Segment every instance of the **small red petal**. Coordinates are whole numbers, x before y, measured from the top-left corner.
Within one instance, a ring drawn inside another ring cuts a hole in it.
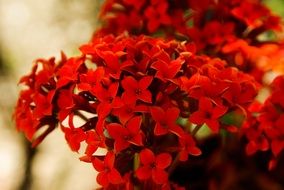
[[[164,135],[168,133],[169,131],[168,127],[167,126],[163,126],[159,123],[158,122],[155,126],[154,130],[154,134],[157,136]]]
[[[195,111],[197,112],[193,112],[190,116],[189,119],[191,123],[192,121],[192,123],[200,125],[204,123],[205,121],[205,113],[202,111]]]
[[[166,168],[171,164],[172,158],[170,154],[166,153],[163,153],[159,154],[156,158],[156,166],[161,169],[165,169]]]
[[[268,168],[270,172],[272,170],[276,167],[277,163],[277,160],[275,159],[271,159],[269,162]]]
[[[147,24],[147,27],[150,33],[151,32],[152,33],[153,32],[158,28],[160,24],[155,20],[149,20]]]
[[[104,162],[98,159],[99,158],[96,158],[92,159],[92,164],[95,169],[99,172],[103,171],[105,167]]]
[[[139,132],[141,123],[142,123],[142,118],[139,116],[137,116],[132,118],[127,122],[126,127],[131,134],[137,134]]]
[[[166,113],[165,114],[166,119],[165,117],[166,121],[167,119],[167,123],[172,123],[170,124],[176,123],[177,118],[178,119],[180,111],[178,108],[174,107],[167,109]]]
[[[202,154],[201,150],[199,148],[195,147],[189,147],[188,149],[188,153],[194,156],[198,156]]]
[[[163,184],[167,182],[168,180],[168,173],[162,169],[155,168],[157,169],[152,170],[152,173],[153,181],[158,184]]]
[[[112,123],[108,125],[106,126],[108,127],[106,127],[110,136],[115,139],[118,139],[125,135],[129,134],[128,133],[127,129],[125,128],[121,125],[117,123]]]
[[[129,142],[137,146],[143,146],[143,143],[142,134],[138,134],[133,137],[132,138]]]
[[[128,76],[130,77],[125,77],[122,81],[121,83],[124,90],[129,91],[127,90],[131,91],[135,90],[138,86],[138,82],[132,77]]]
[[[149,149],[143,149],[140,153],[140,161],[142,164],[147,165],[151,164],[155,162],[155,156],[153,152]]]
[[[108,90],[110,96],[114,98],[116,95],[118,90],[119,84],[118,83],[114,83],[112,84],[111,84]]]
[[[113,168],[115,159],[115,154],[112,152],[108,152],[105,157],[104,161],[105,165],[106,166],[110,169]]]
[[[129,103],[135,103],[137,99],[137,97],[135,93],[133,92],[135,91],[125,91],[122,95],[122,99],[127,99]]]
[[[110,183],[115,184],[120,184],[122,182],[122,178],[120,174],[116,169],[112,169],[108,174],[108,179]]]
[[[271,147],[273,154],[275,157],[279,155],[278,154],[284,149],[284,143],[280,142],[282,141],[275,140],[273,142],[272,140]]]
[[[179,160],[182,161],[187,161],[188,157],[188,155],[187,151],[183,150],[185,151],[181,151],[179,154]]]
[[[151,83],[153,79],[153,77],[149,76],[145,76],[147,77],[143,77],[138,83],[138,88],[141,88],[139,89],[144,90],[148,88]]]
[[[145,180],[151,177],[151,168],[147,166],[143,166],[139,168],[136,170],[136,173],[137,177],[141,180]]]
[[[116,139],[114,144],[114,148],[116,152],[119,152],[129,147],[130,143],[124,139],[122,138],[118,139]]]
[[[206,120],[205,122],[207,126],[211,129],[213,133],[217,133],[219,130],[219,125],[220,127],[218,120],[217,120],[211,119],[213,120]]]
[[[98,174],[96,178],[97,182],[104,187],[108,186],[109,182],[108,176],[106,172],[102,172],[98,173]]]
[[[202,110],[207,111],[211,110],[213,106],[212,107],[212,102],[209,98],[203,97],[199,99],[199,110]]]
[[[246,147],[246,151],[247,155],[251,155],[255,153],[257,150],[257,146],[255,142],[254,141],[250,141],[247,145]]]
[[[169,126],[169,131],[170,131],[176,135],[180,137],[184,134],[184,130],[179,126],[174,124],[174,125]]]
[[[161,107],[153,106],[155,107],[151,107],[150,110],[151,114],[153,118],[156,122],[161,122],[165,120],[165,116],[166,116],[164,111]]]
[[[221,106],[217,106],[213,108],[212,113],[212,118],[218,118],[222,116],[226,113],[228,108],[226,107]]]
[[[148,103],[152,103],[152,94],[149,92],[151,91],[145,90],[141,92],[142,93],[138,95],[137,98],[143,101]]]

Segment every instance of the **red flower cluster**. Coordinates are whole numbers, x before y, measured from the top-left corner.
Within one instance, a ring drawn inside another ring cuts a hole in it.
[[[92,162],[95,168],[100,172],[97,179],[99,184],[105,187],[117,185],[125,187],[127,181],[125,177],[137,178],[136,185],[160,188],[169,188],[172,184],[168,180],[169,167],[173,158],[183,161],[187,160],[188,155],[201,155],[201,150],[196,147],[195,138],[192,130],[207,125],[215,134],[221,129],[227,130],[227,124],[221,122],[220,118],[230,112],[242,111],[245,116],[248,105],[254,98],[257,93],[256,83],[253,78],[227,65],[224,61],[203,56],[197,56],[191,46],[172,41],[167,41],[143,36],[137,37],[130,37],[120,36],[116,38],[110,35],[103,38],[99,38],[81,47],[82,56],[64,60],[58,65],[54,65],[54,59],[38,62],[30,75],[23,78],[21,82],[27,85],[28,89],[23,91],[19,99],[15,116],[19,129],[24,131],[30,140],[41,126],[48,125],[47,131],[35,139],[34,143],[36,144],[59,123],[72,150],[79,151],[82,143],[86,144],[85,154],[81,159],[88,162]],[[110,152],[104,157],[93,155],[99,147],[105,148]],[[119,167],[118,161],[127,157],[130,161],[123,168]],[[80,125],[76,124],[76,118],[85,121]],[[138,168],[133,172],[133,165]],[[42,68],[38,67],[41,62]]]
[[[43,60],[41,59],[37,60],[32,70],[31,74],[24,77],[19,82],[28,87],[26,90],[21,91],[16,108],[14,115],[16,123],[18,130],[23,131],[28,139],[33,141],[33,146],[35,146],[41,142],[56,126],[58,122],[55,115],[53,110],[55,109],[53,101],[54,101],[56,86],[56,75],[57,67],[55,63],[55,59],[52,58],[48,60]],[[43,133],[39,135],[35,139],[35,132],[45,126],[48,126]],[[63,55],[62,60],[66,57]]]
[[[72,151],[83,152],[81,160],[92,164],[98,172],[97,182],[106,189],[183,189],[168,178],[180,163],[188,160],[190,156],[198,156],[203,152],[200,148],[198,130],[207,127],[213,135],[235,133],[247,139],[246,152],[250,155],[259,150],[272,152],[270,167],[274,167],[278,158],[284,147],[284,102],[281,96],[284,92],[284,76],[277,77],[271,85],[271,93],[263,104],[256,103],[255,99],[261,87],[266,87],[260,82],[265,71],[275,68],[283,72],[283,42],[262,41],[259,36],[267,32],[280,30],[280,22],[278,17],[271,14],[269,10],[257,0],[234,1],[222,0],[183,1],[161,0],[109,0],[104,3],[100,18],[105,22],[105,26],[97,31],[90,42],[80,47],[81,55],[67,59],[62,53],[62,60],[56,65],[54,58],[47,60],[37,60],[30,74],[22,78],[20,83],[27,87],[21,91],[14,115],[18,129],[24,132],[35,147],[59,124]],[[96,154],[99,148],[105,149],[108,153],[104,156]],[[162,35],[167,39],[149,37],[141,34]],[[226,118],[233,116],[238,119],[231,121]],[[180,42],[172,38],[187,40]]]
[[[110,0],[105,2],[104,6],[101,13],[101,18],[105,24],[103,28],[97,32],[95,36],[110,33],[118,34],[126,31],[131,34],[146,34],[164,36],[171,39],[173,38],[187,40],[192,40],[196,45],[197,51],[214,57],[218,57],[224,59],[231,65],[233,65],[246,72],[251,74],[261,81],[260,79],[263,73],[268,70],[274,69],[284,74],[283,64],[283,60],[278,58],[283,55],[283,43],[272,38],[263,40],[263,36],[281,31],[282,27],[280,21],[280,17],[273,15],[269,9],[258,0],[237,0],[233,1],[223,0],[204,0],[200,1],[190,0],[179,1],[163,0],[144,0],[140,2],[123,0]]]
[[[258,33],[268,30],[281,30],[280,17],[273,15],[269,9],[257,0],[236,0],[232,1],[224,0],[217,1],[213,0],[204,0],[200,1],[190,0],[179,0],[178,2],[169,0],[144,0],[140,1],[130,0],[107,0],[101,9],[100,18],[104,22],[104,26],[100,32],[113,33],[118,34],[122,32],[127,31],[133,34],[152,34],[158,32],[162,32],[172,36],[178,33],[191,36],[188,31],[192,29],[202,30],[209,27],[207,24],[211,25],[212,29],[216,29],[223,26],[224,30],[213,31],[213,34],[208,33],[207,35],[211,35],[215,36],[224,33],[231,34],[235,33],[239,37],[241,37],[242,33],[247,27],[251,30],[257,30]],[[236,27],[237,31],[232,31],[232,27]],[[205,35],[203,39],[210,37]],[[252,33],[257,31],[248,31]],[[222,26],[218,26],[220,23]]]
[[[248,143],[246,148],[247,154],[251,155],[252,154],[259,150],[264,151],[271,149],[272,153],[272,158],[269,166],[271,170],[274,166],[275,167],[277,159],[280,154],[284,149],[284,102],[283,96],[284,90],[284,76],[279,76],[272,82],[271,87],[271,94],[266,100],[263,105],[256,103],[252,104],[250,109],[253,114],[247,122],[243,125],[243,130],[248,140]]]

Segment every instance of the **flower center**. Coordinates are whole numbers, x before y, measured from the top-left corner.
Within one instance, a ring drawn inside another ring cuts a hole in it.
[[[108,97],[107,100],[108,103],[112,103],[113,99],[113,97]]]
[[[160,124],[163,128],[168,128],[168,126],[166,122],[165,121],[161,121]]]
[[[127,114],[130,114],[134,111],[132,109],[128,107],[129,108],[125,108],[127,109],[125,110]]]
[[[135,92],[136,95],[141,95],[142,92],[141,89],[136,89]]]
[[[150,166],[152,169],[156,168],[156,164],[154,162],[150,164]]]
[[[205,118],[210,119],[211,117],[211,113],[209,112],[205,112]]]
[[[126,141],[127,141],[131,140],[131,136],[130,135],[126,135],[122,138]]]

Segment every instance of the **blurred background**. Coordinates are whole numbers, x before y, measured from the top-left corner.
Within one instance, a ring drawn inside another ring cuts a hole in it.
[[[98,11],[103,0],[86,0],[82,1],[74,0],[47,0],[43,1],[35,0],[0,0],[0,108],[0,190],[80,190],[84,189],[89,190],[96,188],[96,172],[89,164],[83,163],[78,160],[79,155],[72,153],[64,139],[63,134],[58,129],[49,135],[45,140],[36,150],[30,149],[22,134],[16,132],[12,118],[12,114],[16,101],[19,90],[17,83],[20,77],[29,72],[33,62],[37,58],[48,58],[52,56],[59,57],[62,49],[69,57],[78,54],[78,48],[80,44],[87,42],[98,24],[97,17]],[[284,16],[284,0],[266,0],[265,2],[278,14]]]

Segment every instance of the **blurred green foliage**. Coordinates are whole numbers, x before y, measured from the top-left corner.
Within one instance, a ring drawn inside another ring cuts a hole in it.
[[[284,17],[284,0],[266,0],[262,1],[270,8],[271,8],[272,12],[273,12],[278,15],[280,15],[283,19]]]

